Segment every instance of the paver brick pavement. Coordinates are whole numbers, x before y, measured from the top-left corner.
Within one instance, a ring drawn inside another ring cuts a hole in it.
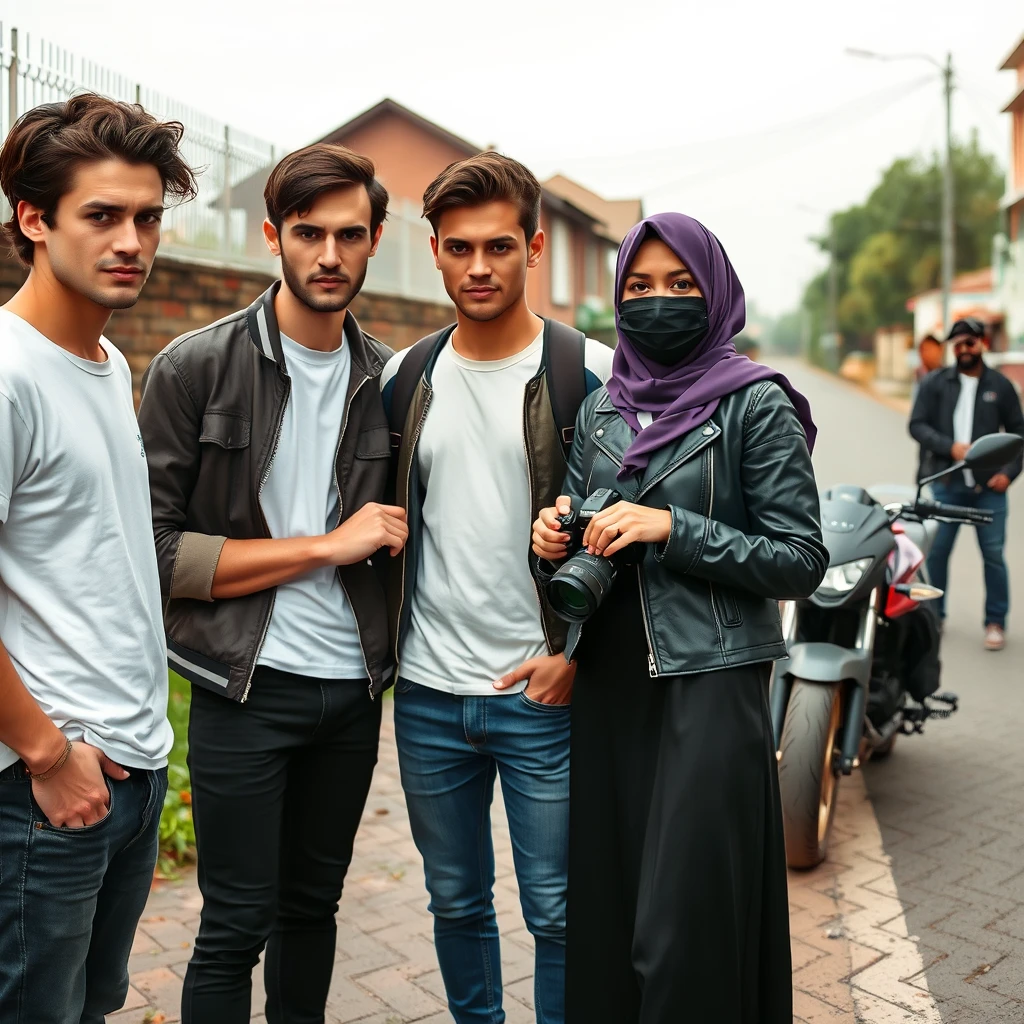
[[[380,757],[338,915],[337,957],[326,1010],[329,1024],[438,1024],[450,1021],[432,941],[432,929],[420,860],[410,836],[394,746],[390,700],[385,705]],[[842,928],[842,911],[854,907],[836,891],[834,871],[830,864],[815,872],[790,874],[796,1020],[800,1024],[855,1024],[849,979],[855,965],[864,966],[887,954],[851,943]],[[109,1024],[172,1024],[180,1019],[180,991],[202,905],[193,872],[187,872],[178,882],[156,884],[137,932],[130,961],[131,989],[124,1009],[108,1017]],[[493,810],[497,869],[495,900],[501,929],[504,1000],[508,1024],[533,1023],[533,944],[520,912],[506,819],[498,793]],[[254,975],[253,1021],[264,1022],[262,976],[258,968]],[[846,806],[856,788],[855,782],[842,797],[838,827],[841,836]]]

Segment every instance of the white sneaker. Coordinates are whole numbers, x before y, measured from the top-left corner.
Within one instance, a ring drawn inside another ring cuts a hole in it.
[[[991,624],[986,627],[984,641],[984,646],[987,651],[999,651],[1003,649],[1005,645],[1005,636],[1003,628],[997,625]]]

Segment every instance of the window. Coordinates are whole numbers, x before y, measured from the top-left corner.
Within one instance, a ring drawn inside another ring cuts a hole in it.
[[[584,291],[585,297],[599,297],[600,293],[599,270],[599,250],[600,242],[592,238],[586,241],[584,256]]]
[[[571,239],[568,224],[560,218],[554,218],[551,227],[551,301],[553,305],[568,306],[572,305],[572,274]]]
[[[606,279],[605,296],[606,300],[613,304],[617,303],[619,297],[614,294],[618,252],[618,248],[614,246],[609,246],[606,250]]]

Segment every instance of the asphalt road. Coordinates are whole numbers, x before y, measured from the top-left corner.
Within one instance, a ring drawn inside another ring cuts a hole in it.
[[[900,737],[890,760],[866,765],[864,772],[911,936],[916,936],[928,982],[944,1024],[1021,1024],[1024,1020],[1024,626],[1022,616],[1011,611],[1006,650],[991,654],[982,649],[983,586],[980,555],[970,528],[961,528],[950,572],[947,622],[943,644],[943,688],[960,694],[960,711],[949,720],[929,722],[923,736]],[[904,415],[851,387],[794,363],[771,360],[810,397],[820,436],[814,458],[820,488],[841,482],[872,486],[883,483],[910,484],[916,461],[916,447],[907,434]],[[1011,490],[1007,553],[1012,588],[1024,586],[1024,543],[1013,507],[1024,483]]]

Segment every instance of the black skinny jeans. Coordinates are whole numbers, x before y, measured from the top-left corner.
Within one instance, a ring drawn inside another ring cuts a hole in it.
[[[182,1024],[249,1024],[251,1002],[251,972],[264,948],[267,1024],[322,1024],[335,956],[336,932],[335,916],[377,757],[382,702],[370,698],[366,680],[317,680],[263,668],[256,671],[247,703],[239,704],[194,686],[189,731],[189,753],[198,854],[198,878],[204,901],[198,937],[186,976],[182,1000]]]

